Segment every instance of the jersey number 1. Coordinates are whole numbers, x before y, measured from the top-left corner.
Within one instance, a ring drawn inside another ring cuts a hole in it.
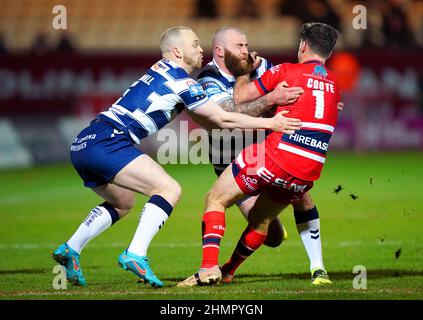
[[[316,119],[323,119],[324,111],[324,91],[318,90],[313,90],[312,93],[316,100],[315,115],[314,115]]]

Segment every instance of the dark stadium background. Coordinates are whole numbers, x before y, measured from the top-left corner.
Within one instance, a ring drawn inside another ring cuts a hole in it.
[[[260,1],[223,0],[219,1],[169,0],[154,1],[104,0],[86,1],[2,0],[0,15],[0,128],[19,141],[20,149],[8,138],[0,142],[1,157],[0,168],[67,161],[70,140],[83,124],[111,103],[153,63],[160,58],[158,44],[161,32],[170,26],[183,24],[192,27],[198,34],[205,52],[204,64],[211,59],[211,39],[214,31],[222,25],[239,27],[247,34],[251,48],[274,63],[295,62],[299,27],[303,21],[324,21],[338,28],[342,34],[336,53],[329,61],[329,65],[340,77],[345,105],[330,148],[357,151],[421,149],[423,145],[423,48],[423,1],[319,1],[264,0]],[[367,10],[367,29],[354,30],[353,21],[358,14],[353,12],[356,5],[364,5]],[[54,29],[53,21],[60,11],[52,12],[56,4],[66,7],[66,29]]]

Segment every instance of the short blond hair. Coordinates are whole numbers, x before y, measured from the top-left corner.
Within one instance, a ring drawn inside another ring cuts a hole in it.
[[[188,27],[184,26],[176,26],[167,29],[163,32],[160,38],[160,47],[162,54],[165,54],[171,51],[171,50],[176,44],[180,39],[181,35],[181,31],[185,30],[188,31],[192,31],[192,29]]]

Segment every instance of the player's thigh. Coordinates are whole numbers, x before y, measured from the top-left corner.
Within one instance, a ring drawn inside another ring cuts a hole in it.
[[[226,208],[230,206],[245,196],[235,180],[232,173],[232,165],[229,165],[219,177],[217,181],[214,184],[212,188],[207,195],[206,200],[206,206],[208,207],[214,203],[218,203]]]
[[[237,204],[240,210],[244,217],[248,220],[248,217],[258,198],[258,194],[257,196],[244,196],[246,197],[237,202]]]
[[[135,202],[135,193],[132,191],[113,184],[108,183],[91,189],[117,210],[120,216],[124,215],[134,206]]]
[[[310,191],[307,191],[303,196],[302,198],[292,203],[292,205],[295,211],[307,211],[312,209],[316,206],[315,205],[311,197]]]
[[[266,226],[280,213],[288,206],[285,204],[280,204],[273,201],[267,192],[262,192],[258,197],[253,208],[252,209],[249,215],[249,223],[256,229],[260,227]]]
[[[181,189],[179,184],[157,163],[147,155],[143,154],[138,157],[125,166],[124,168],[117,173],[113,179],[113,183],[127,189],[150,196],[158,194],[162,196],[173,205],[179,200]]]

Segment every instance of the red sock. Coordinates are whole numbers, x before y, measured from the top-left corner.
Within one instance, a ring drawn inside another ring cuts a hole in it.
[[[225,213],[217,211],[210,211],[203,214],[202,226],[203,256],[201,266],[201,268],[209,268],[218,265],[218,259],[220,248],[220,241],[224,234],[225,230]]]
[[[228,273],[233,275],[242,262],[246,260],[249,256],[263,244],[266,238],[267,234],[263,234],[256,231],[249,225],[248,225],[241,237],[229,261],[225,265],[223,269],[223,273]]]

